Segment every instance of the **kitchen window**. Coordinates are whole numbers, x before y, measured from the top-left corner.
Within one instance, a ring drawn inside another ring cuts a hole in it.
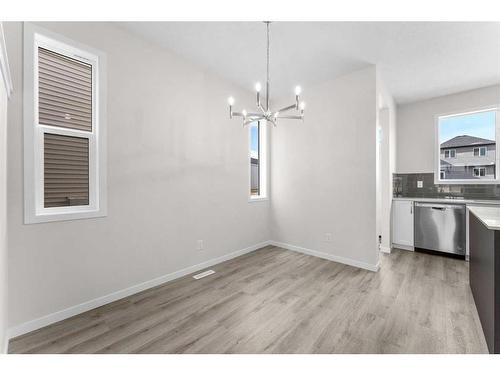
[[[259,121],[249,124],[249,154],[250,176],[249,191],[250,201],[254,201],[267,199],[267,127],[265,121]]]
[[[497,139],[500,135],[499,126],[500,118],[498,106],[490,107],[467,111],[436,116],[435,177],[435,184],[473,184],[498,183],[499,169],[499,143]]]
[[[103,54],[33,25],[26,23],[24,32],[25,42],[24,60],[25,98],[24,106],[25,200],[25,223],[32,223],[106,216],[105,114],[104,85],[105,67]]]

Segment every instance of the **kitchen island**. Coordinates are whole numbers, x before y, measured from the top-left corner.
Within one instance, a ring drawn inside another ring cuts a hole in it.
[[[500,353],[500,207],[469,207],[469,244],[470,256],[469,273],[470,285],[488,347],[490,353]]]

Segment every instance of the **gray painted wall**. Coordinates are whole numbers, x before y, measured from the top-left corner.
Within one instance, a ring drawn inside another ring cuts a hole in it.
[[[231,94],[241,102],[253,103],[254,96],[156,46],[109,24],[91,23],[48,23],[41,26],[108,53],[108,216],[104,218],[28,225],[23,225],[22,72],[22,23],[5,23],[5,28],[15,92],[9,104],[8,145],[8,170],[9,268],[16,271],[9,274],[10,291],[9,323],[11,327],[178,270],[257,244],[270,238],[268,221],[269,201],[248,203],[248,133],[237,121],[228,120],[226,98]],[[196,251],[197,239],[204,239],[205,250]]]
[[[307,111],[304,122],[283,121],[272,129],[273,137],[271,156],[271,188],[273,224],[273,240],[368,264],[374,266],[378,261],[378,252],[376,242],[376,118],[377,114],[376,91],[376,67],[371,67],[304,90],[304,98],[307,102]],[[332,233],[332,242],[325,241],[325,233]],[[277,107],[288,104],[283,100]]]
[[[397,119],[397,152],[396,169],[397,173],[429,173],[434,172],[435,120],[436,115],[462,111],[492,105],[500,105],[500,84],[479,89],[398,106]]]

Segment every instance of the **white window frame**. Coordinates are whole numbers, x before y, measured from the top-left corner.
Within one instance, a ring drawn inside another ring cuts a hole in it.
[[[484,167],[473,167],[473,176],[478,177],[485,177],[486,175],[486,168]],[[480,175],[482,169],[484,171],[484,175],[482,176]],[[475,172],[477,169],[478,173],[476,176]]]
[[[456,158],[456,149],[447,149],[449,150],[444,150],[444,157],[447,158]],[[448,156],[446,156],[446,152],[448,152]],[[451,156],[452,152],[453,150],[453,156]]]
[[[259,182],[260,183],[259,190],[260,195],[252,195],[251,192],[251,125],[248,126],[248,201],[251,202],[267,201],[269,199],[268,194],[268,152],[269,148],[268,139],[268,125],[265,120],[261,120],[259,128],[259,175],[260,173]]]
[[[29,23],[24,23],[24,174],[25,224],[102,217],[107,215],[106,147],[106,62],[105,55],[101,52]],[[38,123],[38,46],[92,65],[92,132],[42,125]],[[44,208],[44,133],[81,137],[89,139],[89,205]]]
[[[434,164],[434,184],[445,184],[449,185],[458,184],[500,184],[500,175],[499,177],[500,169],[500,105],[491,105],[487,106],[479,107],[463,111],[457,111],[435,115],[435,136],[434,134],[435,141]],[[441,179],[440,172],[441,171],[440,158],[441,153],[439,139],[439,120],[442,118],[459,116],[482,112],[487,112],[490,111],[495,111],[495,143],[496,141],[495,150],[495,179],[450,179],[452,180]]]
[[[476,156],[475,154],[475,150],[477,149],[478,150],[478,154],[477,156],[480,157],[485,157],[487,153],[487,147],[483,146],[479,146],[481,147],[474,147],[473,150],[473,156]],[[484,155],[481,155],[481,149],[484,149]]]

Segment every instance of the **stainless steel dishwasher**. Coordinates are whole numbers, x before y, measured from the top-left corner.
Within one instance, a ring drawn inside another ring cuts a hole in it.
[[[460,255],[465,255],[466,243],[466,216],[465,205],[455,204],[438,204],[423,202],[415,202],[414,229],[414,244],[415,248],[419,248],[443,252]]]

